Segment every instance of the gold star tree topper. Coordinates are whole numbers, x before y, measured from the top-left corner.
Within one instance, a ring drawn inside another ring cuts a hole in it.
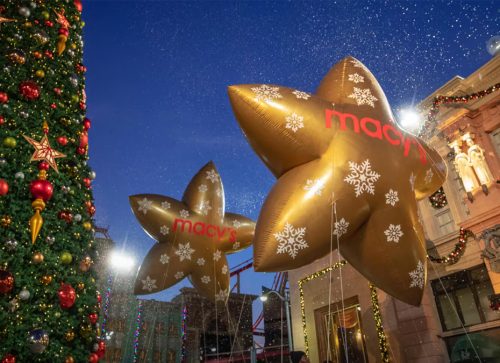
[[[257,222],[254,241],[254,266],[257,271],[280,271],[298,268],[326,255],[339,245],[342,256],[369,280],[388,293],[405,302],[416,305],[420,303],[426,279],[426,254],[424,234],[418,215],[416,200],[428,196],[440,187],[446,178],[446,166],[441,157],[421,140],[401,130],[397,125],[383,91],[372,73],[359,61],[348,56],[333,67],[323,80],[316,94],[273,85],[241,85],[229,87],[229,97],[236,117],[251,146],[278,179],[265,201]]]
[[[188,277],[195,288],[203,295],[212,300],[225,301],[229,293],[229,270],[226,254],[235,253],[249,246],[254,235],[255,224],[252,220],[237,214],[225,212],[224,190],[220,176],[213,163],[209,162],[193,177],[185,191],[181,201],[166,196],[151,194],[140,194],[129,197],[130,203],[134,214],[146,232],[154,239],[158,241],[147,254],[139,270],[135,283],[134,294],[148,294],[163,290]]]
[[[50,145],[47,135],[44,135],[42,139],[39,142],[27,136],[23,135],[26,140],[35,148],[35,150],[30,160],[31,161],[45,161],[58,173],[58,169],[56,159],[66,157],[66,155],[60,152],[53,149]]]

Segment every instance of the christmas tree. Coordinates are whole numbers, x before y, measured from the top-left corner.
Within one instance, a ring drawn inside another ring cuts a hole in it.
[[[94,257],[92,217],[95,211],[90,186],[95,175],[87,164],[89,120],[85,116],[84,67],[82,63],[82,22],[80,0],[9,0],[0,2],[0,74],[0,343],[0,362],[96,362],[104,351],[104,343],[97,338],[100,297],[96,291],[92,262]]]

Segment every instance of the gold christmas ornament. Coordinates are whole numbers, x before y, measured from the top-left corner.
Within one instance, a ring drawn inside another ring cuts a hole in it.
[[[40,264],[43,263],[44,259],[44,255],[40,252],[35,252],[32,257],[32,262],[36,264]]]
[[[186,189],[181,201],[165,196],[150,194],[135,195],[130,197],[130,204],[137,219],[147,233],[158,242],[152,248],[142,263],[135,282],[134,294],[149,294],[163,290],[188,277],[196,289],[203,295],[212,300],[226,300],[229,292],[229,271],[226,254],[237,252],[251,244],[255,226],[254,222],[244,216],[225,212],[224,191],[220,176],[213,163],[209,162],[193,177]]]
[[[65,340],[69,342],[73,340],[75,338],[75,334],[74,331],[70,330],[68,331],[64,334],[64,336]]]
[[[326,255],[339,244],[341,255],[371,282],[394,297],[413,305],[420,305],[426,278],[426,255],[424,233],[418,216],[416,200],[424,198],[438,189],[446,179],[446,164],[437,152],[427,146],[423,141],[400,129],[396,123],[384,93],[374,76],[362,63],[351,57],[347,57],[333,67],[323,80],[315,95],[284,87],[272,85],[242,85],[229,87],[229,95],[234,113],[250,144],[266,165],[278,179],[263,205],[256,227],[254,242],[254,266],[256,271],[281,271],[298,268]]]
[[[50,275],[46,275],[42,276],[40,280],[43,285],[49,285],[52,281],[52,276]]]
[[[8,215],[3,215],[0,220],[0,225],[1,223],[2,227],[9,227],[12,222],[12,220],[10,216]]]
[[[90,222],[86,221],[87,222],[83,222],[82,225],[84,228],[84,229],[88,230],[88,231],[92,229],[92,224]]]

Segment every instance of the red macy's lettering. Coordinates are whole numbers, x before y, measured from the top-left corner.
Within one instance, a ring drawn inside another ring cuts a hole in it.
[[[332,116],[336,116],[338,118],[340,126],[340,130],[345,131],[347,128],[347,122],[349,121],[354,132],[360,133],[360,130],[369,137],[376,138],[389,142],[391,145],[395,146],[404,145],[404,156],[407,157],[409,153],[412,144],[416,145],[420,156],[420,160],[422,164],[426,164],[427,162],[425,150],[415,138],[409,135],[405,137],[401,132],[401,131],[389,124],[386,124],[382,126],[380,121],[368,117],[364,117],[359,120],[354,114],[343,113],[330,109],[326,109],[325,114],[326,128],[332,128]]]
[[[182,219],[174,219],[173,230],[175,233],[179,224],[182,232],[187,228],[189,233],[194,233],[198,235],[205,235],[209,237],[213,238],[217,237],[219,241],[225,236],[226,232],[229,233],[230,242],[236,242],[236,230],[232,228],[221,227],[216,225],[206,224],[203,222],[197,222],[193,225],[190,220]]]

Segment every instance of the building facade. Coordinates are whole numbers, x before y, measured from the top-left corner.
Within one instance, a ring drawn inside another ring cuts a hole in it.
[[[380,291],[371,289],[368,281],[349,265],[341,265],[342,258],[335,250],[333,260],[336,264],[330,269],[330,257],[324,257],[307,266],[289,272],[294,344],[294,350],[308,350],[311,362],[376,362],[382,361],[380,346],[384,346],[376,327],[380,322],[374,312],[374,291],[377,297],[390,360],[394,362],[451,362],[455,363],[478,362],[500,362],[500,312],[493,309],[500,306],[500,132],[500,92],[492,91],[491,87],[500,83],[500,57],[495,57],[467,78],[455,77],[421,102],[421,109],[427,114],[436,96],[463,97],[459,103],[449,103],[444,99],[426,134],[426,139],[448,163],[449,174],[442,190],[431,200],[427,198],[419,202],[419,209],[428,242],[428,252],[435,262],[428,261],[428,280],[421,306],[415,307],[403,303]],[[459,239],[461,228],[465,231],[462,240]]]

